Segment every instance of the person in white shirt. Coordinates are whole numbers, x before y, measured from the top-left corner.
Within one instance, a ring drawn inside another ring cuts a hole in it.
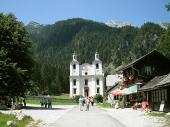
[[[83,98],[81,96],[79,99],[79,108],[81,112],[83,109]]]

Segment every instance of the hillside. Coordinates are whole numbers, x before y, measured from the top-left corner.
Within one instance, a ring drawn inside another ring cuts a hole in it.
[[[125,64],[147,53],[153,49],[159,44],[161,37],[165,30],[156,24],[150,23],[145,24],[139,28],[131,26],[127,26],[119,28],[115,28],[109,27],[102,23],[92,21],[83,19],[76,18],[57,22],[55,24],[47,25],[43,25],[36,23],[28,24],[26,27],[30,35],[33,42],[32,49],[36,63],[35,67],[35,71],[33,75],[35,81],[33,81],[39,85],[40,89],[43,93],[57,94],[61,92],[69,92],[69,64],[72,58],[72,53],[75,51],[78,55],[79,62],[82,63],[86,62],[90,63],[93,61],[95,52],[98,51],[100,55],[100,58],[103,62],[105,74],[110,73],[110,68],[115,68],[123,64]]]

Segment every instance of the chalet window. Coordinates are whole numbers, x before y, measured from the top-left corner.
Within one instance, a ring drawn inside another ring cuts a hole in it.
[[[159,102],[159,91],[157,89],[157,102]]]
[[[96,67],[96,69],[99,69],[99,64],[97,62]]]
[[[153,91],[153,102],[157,102],[156,101],[155,95],[156,97],[155,91]]]
[[[99,79],[96,79],[96,84],[99,85]]]
[[[153,97],[152,96],[153,100],[151,101],[156,102],[167,101],[167,93],[166,89],[161,89],[163,90],[157,90],[152,92],[152,95]]]
[[[73,94],[76,94],[76,88],[73,89]]]
[[[167,101],[167,89],[164,89],[164,95],[165,99],[163,100]]]
[[[88,85],[88,81],[89,80],[85,79],[85,85]]]
[[[154,102],[154,91],[151,92],[152,102]]]
[[[100,88],[97,88],[97,94],[101,93],[100,92]]]
[[[74,63],[73,68],[74,69],[76,69],[76,65]]]
[[[76,79],[73,80],[73,84],[75,87],[76,83]]]
[[[151,75],[152,74],[152,70],[151,66],[146,66],[145,68],[145,72],[147,75]]]

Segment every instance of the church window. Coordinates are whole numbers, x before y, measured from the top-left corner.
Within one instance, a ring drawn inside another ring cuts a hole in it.
[[[85,76],[86,75],[89,73],[85,72]]]
[[[99,64],[97,62],[96,67],[96,69],[99,69]]]
[[[73,68],[74,69],[76,69],[76,65],[74,63]]]
[[[85,79],[85,85],[88,85],[88,81],[89,80]]]
[[[73,80],[73,84],[75,87],[76,83],[76,79]]]
[[[96,79],[96,82],[98,86],[99,84],[99,79]]]
[[[97,94],[101,93],[100,92],[100,88],[97,88]]]
[[[73,89],[73,94],[76,94],[76,88]]]

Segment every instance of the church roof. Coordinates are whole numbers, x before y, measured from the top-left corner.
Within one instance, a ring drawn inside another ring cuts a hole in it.
[[[78,64],[80,63],[76,60],[73,60],[69,63],[72,64],[76,64],[74,63]]]

